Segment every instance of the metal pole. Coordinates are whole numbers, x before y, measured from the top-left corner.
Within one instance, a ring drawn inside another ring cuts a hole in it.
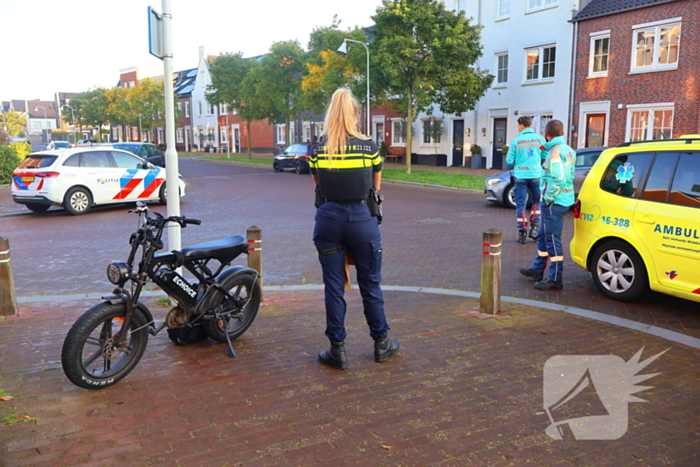
[[[174,93],[172,75],[172,62],[173,58],[172,43],[172,17],[170,0],[162,0],[163,42],[164,84],[166,137],[166,149],[165,156],[166,164],[167,212],[167,216],[180,216],[179,174],[178,157],[175,146]],[[181,249],[181,232],[179,224],[169,222],[168,229],[168,247],[170,251]]]
[[[230,159],[231,134],[230,136],[229,132],[230,127],[229,122],[229,115],[228,108],[227,106],[226,120],[227,126],[226,130],[227,140],[227,158]]]
[[[500,309],[501,269],[502,237],[502,233],[496,229],[489,229],[483,233],[483,249],[481,279],[480,310],[483,313],[489,313],[495,315]]]

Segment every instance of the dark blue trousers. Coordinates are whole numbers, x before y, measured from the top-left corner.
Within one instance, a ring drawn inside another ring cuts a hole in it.
[[[529,191],[532,204],[530,219],[530,225],[540,223],[540,179],[515,179],[514,192],[513,190],[516,206],[516,217],[517,227],[519,231],[525,231],[528,227],[528,218],[526,214],[527,200],[527,196]]]
[[[326,318],[327,322],[326,335],[329,339],[336,341],[344,341],[346,337],[344,323],[346,311],[346,303],[344,299],[345,260],[348,253],[353,257],[357,271],[357,280],[363,301],[364,312],[372,338],[379,338],[389,329],[384,312],[384,302],[380,284],[381,280],[382,246],[377,219],[371,216],[369,209],[365,204],[354,204],[346,205],[330,202],[326,202],[317,209],[313,239],[318,252],[322,268],[325,291]]]
[[[548,258],[550,262],[547,279],[556,282],[561,282],[563,273],[563,263],[564,259],[561,238],[564,222],[564,217],[569,208],[556,204],[543,204],[542,213],[543,224],[538,233],[537,241],[538,255],[532,264],[531,269],[536,272],[543,273],[546,267]]]

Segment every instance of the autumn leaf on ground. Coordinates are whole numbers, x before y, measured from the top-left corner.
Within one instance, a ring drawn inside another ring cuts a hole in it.
[[[0,397],[0,401],[8,401],[13,399],[14,398],[13,396],[5,395],[1,395]]]
[[[381,448],[388,450],[391,450],[392,449],[391,446],[383,445],[381,445]]]

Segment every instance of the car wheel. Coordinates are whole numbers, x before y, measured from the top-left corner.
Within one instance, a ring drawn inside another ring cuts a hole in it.
[[[72,188],[66,193],[63,204],[65,209],[72,215],[79,215],[87,213],[90,209],[93,202],[91,194],[86,189],[79,187]]]
[[[30,210],[34,212],[38,212],[39,213],[47,211],[51,205],[30,203],[25,206]]]
[[[295,171],[298,174],[303,174],[304,172],[304,168],[301,160],[296,160],[294,165]]]
[[[280,166],[279,162],[278,161],[274,161],[273,164],[273,168],[275,172],[282,172],[283,170]]]
[[[159,195],[159,203],[165,205],[167,204],[167,191],[166,182],[163,182],[163,183],[160,188]],[[181,190],[180,193],[181,195]]]
[[[644,263],[637,251],[626,243],[618,240],[613,240],[602,244],[594,251],[590,263],[590,269],[594,283],[603,295],[614,300],[623,301],[631,301],[641,298],[648,288],[648,278]]]

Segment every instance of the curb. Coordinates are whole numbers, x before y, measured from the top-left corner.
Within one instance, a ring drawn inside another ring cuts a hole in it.
[[[647,325],[642,323],[585,309],[521,298],[502,296],[501,301],[508,303],[513,303],[560,312],[609,324],[639,332],[697,349],[700,349],[700,339],[651,325]],[[382,290],[387,291],[422,293],[465,297],[478,299],[481,293],[447,289],[404,286],[382,286]],[[16,297],[18,303],[61,302],[84,300],[98,300],[107,294],[99,293],[90,293],[88,294]],[[325,289],[322,284],[265,286],[265,291],[319,291]],[[163,291],[144,291],[140,296],[147,297],[167,297]]]

